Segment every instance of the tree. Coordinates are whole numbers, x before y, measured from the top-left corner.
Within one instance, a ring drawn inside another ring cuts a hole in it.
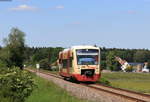
[[[150,60],[146,61],[148,62],[148,66],[147,64],[148,69],[150,69]]]
[[[7,57],[7,62],[6,62],[8,67],[16,66],[21,68],[22,70],[23,66],[24,57],[25,45],[25,37],[24,39],[25,35],[24,32],[23,32],[17,28],[12,28],[10,33],[7,39],[6,37],[4,40],[5,45],[4,49],[7,54],[8,54]]]
[[[50,47],[35,47],[29,48],[31,47],[26,47],[25,54],[25,58],[24,63],[27,65],[31,65],[29,66],[33,65],[33,66],[37,63],[38,63],[42,66],[44,66],[40,68],[46,69],[50,69],[50,66],[48,66],[55,62],[58,58],[58,56],[59,52],[63,50],[65,48],[59,47],[54,47],[56,48]]]
[[[40,68],[44,69],[51,70],[49,60],[48,62],[48,58],[47,58],[40,60],[39,64],[40,62]]]
[[[2,48],[4,49],[0,50],[0,66],[1,68],[6,67],[10,66],[9,65],[9,61],[10,63],[9,59],[8,50],[7,52],[6,48]]]
[[[148,51],[144,50],[140,50],[136,51],[136,53],[134,55],[134,61],[137,62],[147,62],[148,60],[149,58],[150,60],[150,53]]]
[[[120,70],[118,68],[118,64],[116,60],[115,59],[115,51],[109,51],[109,52],[106,58],[107,69],[114,71]]]

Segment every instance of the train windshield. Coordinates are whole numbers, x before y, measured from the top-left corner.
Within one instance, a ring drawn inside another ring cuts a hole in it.
[[[98,59],[99,51],[95,49],[79,49],[81,50],[77,50],[77,61],[78,65],[97,65],[98,63]]]

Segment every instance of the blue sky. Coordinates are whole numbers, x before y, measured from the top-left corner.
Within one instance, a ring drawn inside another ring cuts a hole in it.
[[[120,48],[146,48],[150,49],[150,16],[150,0],[13,0],[9,2],[0,1],[0,45],[2,45],[2,39],[8,36],[9,32],[12,27],[17,27],[26,33],[26,41],[27,45],[32,46],[54,46],[52,47],[58,46],[67,47],[75,45],[92,45],[96,44],[99,46],[103,46],[111,48],[113,47]]]

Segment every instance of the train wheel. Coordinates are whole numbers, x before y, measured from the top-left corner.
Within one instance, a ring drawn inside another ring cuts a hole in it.
[[[67,78],[65,77],[62,78],[65,80],[67,80]]]
[[[70,81],[70,77],[64,77],[64,80]]]
[[[79,83],[77,84],[81,83],[73,77],[72,78],[71,76],[70,81],[74,83]]]

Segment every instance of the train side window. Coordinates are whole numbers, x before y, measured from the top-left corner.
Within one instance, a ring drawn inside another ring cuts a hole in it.
[[[62,60],[63,68],[67,68],[67,59],[64,59]]]
[[[72,58],[69,59],[70,66],[68,67],[72,67]]]

